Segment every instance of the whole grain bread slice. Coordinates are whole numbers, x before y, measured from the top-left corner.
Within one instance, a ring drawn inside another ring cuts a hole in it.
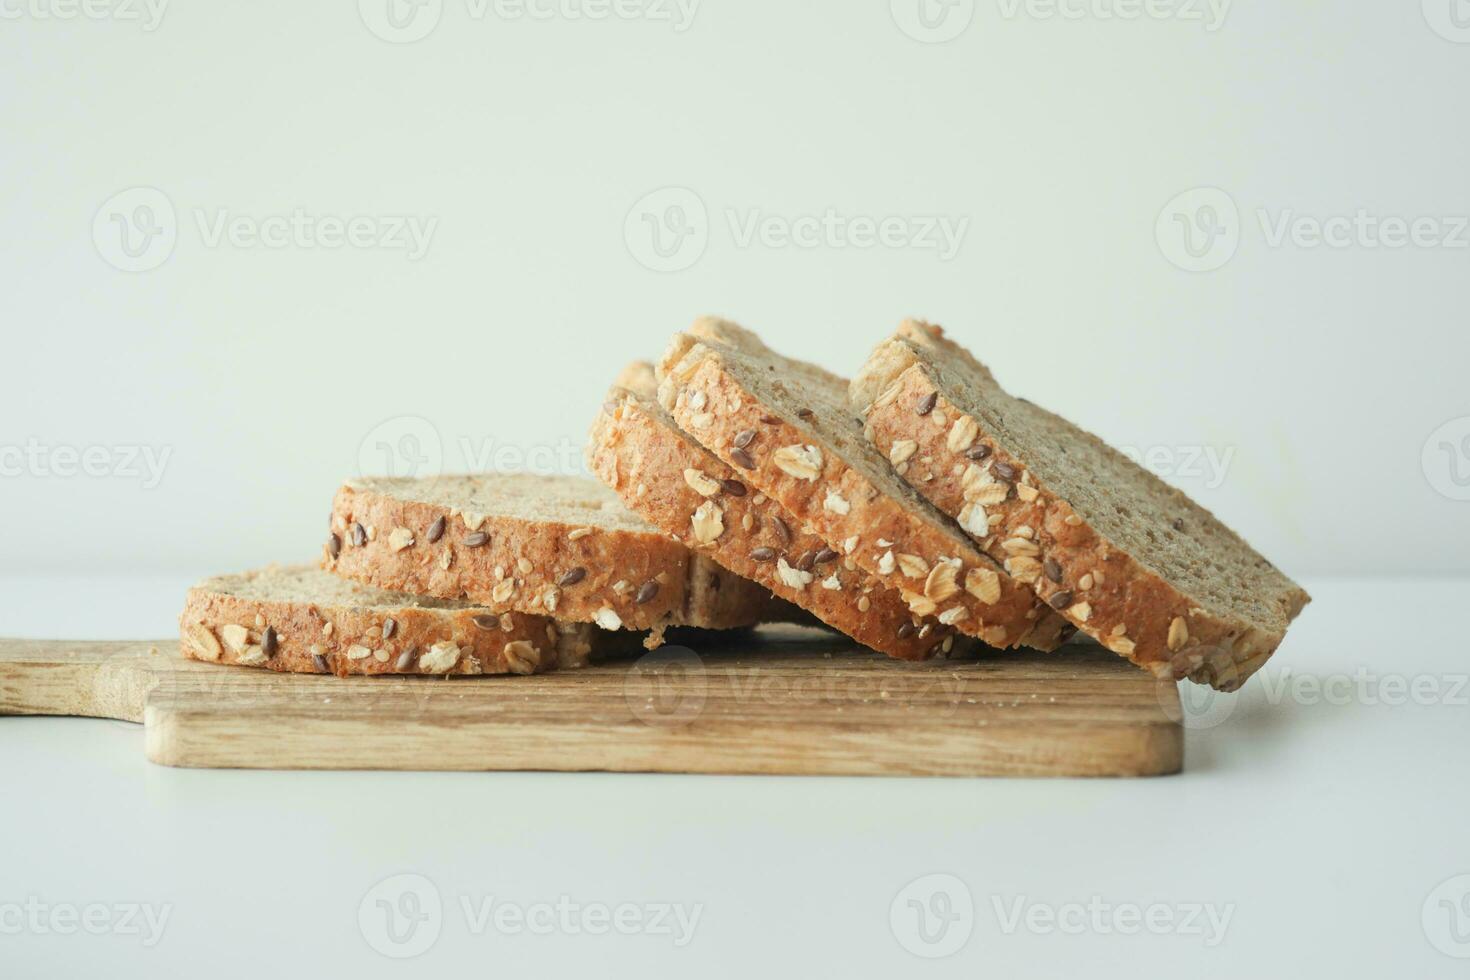
[[[357,585],[310,566],[276,567],[207,579],[189,590],[180,620],[182,651],[191,659],[289,672],[347,675],[412,674],[442,675],[523,674],[584,665],[595,649],[611,648],[615,636],[585,623],[571,623],[515,612],[497,613],[467,603],[428,599]]]
[[[577,477],[522,474],[489,474],[418,479],[370,478],[345,483],[335,497],[323,568],[348,578],[389,590],[440,598],[464,600],[499,611],[513,611],[577,622],[593,622],[605,629],[652,630],[654,646],[666,627],[737,628],[772,620],[801,620],[802,615],[761,587],[732,574],[645,523],[599,483]]]
[[[1078,627],[1110,649],[1162,677],[1187,678],[1233,691],[1269,658],[1310,596],[1207,510],[1086,430],[1002,389],[988,369],[935,325],[909,320],[875,350],[851,386],[851,406],[866,418],[865,434],[912,486],[967,530],[977,542]]]
[[[1027,588],[1008,577],[955,524],[898,477],[862,435],[861,426],[847,405],[848,382],[813,364],[784,357],[764,345],[753,333],[727,321],[705,317],[675,337],[659,365],[659,401],[680,427],[821,538],[835,543],[860,569],[902,596],[916,615],[929,616],[998,648],[1023,644],[1048,651],[1059,645],[1072,630]]]
[[[968,650],[974,643],[933,618],[914,615],[899,594],[879,583],[765,494],[750,489],[738,473],[683,432],[656,401],[657,387],[652,363],[634,361],[619,375],[592,429],[587,455],[592,471],[645,520],[733,572],[764,586],[862,644],[899,659],[920,660],[942,653],[953,656]]]

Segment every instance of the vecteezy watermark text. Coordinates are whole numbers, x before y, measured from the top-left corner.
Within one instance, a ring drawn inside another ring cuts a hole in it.
[[[993,895],[989,904],[997,927],[1004,936],[1024,932],[1039,935],[1133,935],[1176,936],[1198,939],[1205,948],[1213,948],[1223,942],[1235,911],[1234,903],[1112,901],[1095,894],[1084,900],[1053,902],[1035,900],[1025,895]],[[916,956],[933,959],[949,956],[963,948],[973,933],[979,913],[967,882],[951,874],[935,873],[914,879],[897,892],[890,904],[890,929],[901,946]]]
[[[957,254],[970,223],[969,217],[924,214],[887,216],[845,215],[829,208],[820,213],[791,216],[765,213],[761,208],[726,209],[725,215],[735,246],[746,249],[755,244],[771,249],[795,248],[800,249],[870,249],[876,247],[893,250],[906,249],[935,251],[941,261],[948,261]]]
[[[666,940],[679,949],[692,942],[704,910],[703,903],[627,901],[610,902],[578,900],[564,893],[548,900],[516,901],[492,894],[462,894],[451,907],[459,912],[464,930],[474,938],[488,935],[511,936],[651,936]],[[434,945],[444,928],[447,916],[445,902],[434,882],[420,874],[398,874],[379,881],[365,893],[358,907],[359,930],[370,947],[384,956],[401,959],[420,955]]]
[[[727,207],[721,212],[731,243],[738,249],[763,248],[774,250],[904,250],[934,253],[940,261],[951,261],[960,250],[970,225],[969,216],[920,213],[877,215],[843,212],[833,208],[795,214],[774,213],[760,207]],[[703,255],[712,237],[713,224],[702,196],[687,187],[670,186],[651,191],[632,205],[624,220],[624,241],[631,255],[643,266],[657,272],[676,272],[692,267]]]
[[[625,935],[648,935],[668,937],[675,948],[687,946],[693,938],[704,909],[703,903],[632,903],[578,902],[563,894],[552,901],[517,903],[487,895],[478,897],[461,896],[460,905],[469,933],[477,936],[492,932],[502,935]]]
[[[1002,16],[1006,20],[1027,19],[1045,21],[1054,20],[1073,21],[1092,20],[1105,22],[1147,20],[1198,23],[1208,32],[1218,31],[1223,25],[1234,0],[995,0]]]
[[[1305,214],[1292,207],[1259,207],[1252,211],[1262,244],[1269,249],[1394,251],[1409,248],[1424,250],[1461,250],[1470,248],[1470,215],[1400,215],[1375,213],[1364,208],[1329,214]],[[1169,262],[1186,271],[1201,272],[1219,270],[1235,256],[1248,228],[1232,195],[1217,187],[1196,187],[1173,197],[1156,217],[1155,234],[1160,251]]]
[[[1098,22],[1167,21],[1202,25],[1206,32],[1216,32],[1222,27],[1234,0],[994,0],[995,13],[1002,21],[1094,21]],[[977,0],[890,0],[890,13],[898,28],[911,38],[926,43],[942,43],[956,38],[969,27],[976,14]]]
[[[81,932],[91,935],[138,936],[144,947],[151,948],[161,940],[174,905],[168,903],[157,905],[146,903],[49,903],[30,895],[22,902],[0,902],[0,935],[74,935]]]
[[[1326,706],[1336,708],[1358,705],[1377,709],[1450,708],[1463,709],[1470,706],[1470,675],[1460,673],[1382,674],[1361,666],[1354,671],[1323,674],[1297,672],[1290,668],[1277,669],[1268,664],[1250,680],[1270,705],[1292,704],[1304,707]],[[1228,721],[1240,701],[1238,695],[1224,694],[1200,685],[1163,680],[1159,681],[1159,699],[1172,719],[1192,730],[1209,730]],[[1177,689],[1177,707],[1173,696]]]
[[[263,214],[240,213],[225,207],[195,207],[188,209],[200,244],[207,249],[340,250],[403,252],[409,261],[418,261],[428,252],[439,221],[438,217],[408,214],[359,214],[343,216],[296,207],[284,212]],[[102,259],[124,272],[143,272],[159,267],[171,257],[180,239],[181,222],[171,198],[158,188],[139,186],[120,191],[104,202],[95,213],[92,226],[93,241]]]
[[[855,705],[886,701],[891,695],[884,682],[874,676],[830,674],[823,676],[778,677],[753,668],[707,665],[699,655],[684,646],[668,645],[639,657],[624,677],[624,699],[633,717],[653,727],[685,727],[699,720],[713,691],[721,704],[762,705]],[[964,680],[947,671],[931,671],[905,696],[923,700],[931,714],[946,718],[957,712],[966,687]]]
[[[558,21],[563,22],[639,21],[671,25],[674,33],[684,33],[692,25],[701,0],[463,0],[464,14],[470,21],[478,23],[492,18],[505,23]],[[362,23],[376,36],[391,43],[411,43],[429,36],[443,19],[445,0],[357,0]]]
[[[1290,208],[1273,210],[1262,208],[1255,211],[1267,247],[1279,248],[1288,243],[1302,249],[1327,248],[1400,249],[1408,247],[1423,249],[1470,249],[1470,216],[1460,215],[1406,217],[1394,215],[1377,215],[1360,208],[1349,214],[1321,216],[1301,214]]]
[[[238,214],[222,207],[210,210],[195,208],[192,213],[202,241],[207,248],[216,248],[223,244],[242,249],[260,247],[271,249],[373,249],[404,251],[410,261],[417,261],[426,253],[438,224],[438,217],[410,215],[359,215],[346,218],[330,214],[316,215],[298,207],[285,214],[263,215]]]
[[[1324,704],[1339,706],[1352,705],[1399,707],[1408,705],[1470,707],[1470,675],[1462,674],[1380,674],[1360,666],[1355,672],[1321,675],[1297,673],[1288,667],[1279,671],[1261,671],[1261,680],[1268,702],[1274,705],[1288,701],[1305,706]]]
[[[1223,484],[1235,455],[1235,446],[1222,447],[1195,445],[1156,445],[1143,448],[1125,445],[1119,447],[1119,451],[1135,462],[1159,476],[1175,480],[1196,482],[1208,489],[1216,489]]]
[[[1023,895],[1010,898],[992,896],[992,907],[1002,933],[1009,935],[1022,931],[1038,935],[1064,934],[1069,935],[1136,935],[1142,933],[1158,936],[1198,937],[1206,948],[1218,946],[1223,940],[1235,911],[1234,903],[1110,902],[1095,894],[1085,902],[1078,901],[1057,903],[1038,902]]]
[[[447,444],[439,426],[429,419],[419,416],[395,416],[379,423],[364,435],[358,447],[357,475],[423,478],[437,477],[450,470],[466,472],[523,472],[539,475],[589,475],[581,441],[565,437],[551,442],[527,444],[503,442],[491,436],[473,437],[460,434]]]
[[[150,33],[156,30],[163,19],[169,0],[0,0],[0,20],[44,22],[58,21],[65,22],[80,20],[139,24],[143,32]]]
[[[172,453],[172,447],[139,444],[97,445],[82,446],[45,444],[32,437],[23,444],[0,444],[0,479],[26,476],[42,479],[56,478],[65,479],[80,477],[99,479],[108,478],[138,480],[143,489],[151,490],[160,484]]]

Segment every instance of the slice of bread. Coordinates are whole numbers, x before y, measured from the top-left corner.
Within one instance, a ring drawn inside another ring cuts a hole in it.
[[[913,615],[899,594],[882,585],[764,494],[748,488],[741,475],[682,432],[657,402],[653,365],[635,361],[620,374],[593,426],[587,454],[592,471],[645,520],[735,573],[764,586],[862,644],[896,658],[912,660],[967,651],[974,643],[962,635],[957,648],[954,630],[932,618]]]
[[[595,647],[604,647],[613,636],[589,624],[560,622],[544,616],[494,612],[462,602],[432,600],[353,584],[314,567],[278,567],[208,579],[189,590],[180,622],[182,651],[188,658],[288,672],[347,675],[410,674],[448,675],[523,674],[584,665]]]
[[[1071,629],[1024,586],[1012,580],[956,526],[903,481],[863,437],[860,424],[847,405],[848,382],[816,366],[781,356],[764,345],[753,333],[726,321],[706,318],[675,337],[659,365],[659,402],[686,432],[825,541],[840,542],[837,548],[877,581],[900,593],[915,614],[934,617],[997,648],[1023,644],[1046,650],[1062,643]]]
[[[375,478],[350,481],[336,495],[322,567],[353,580],[399,592],[468,601],[497,610],[552,616],[560,620],[595,623],[606,629],[653,630],[655,644],[666,627],[738,628],[770,620],[801,618],[801,614],[753,583],[732,574],[645,523],[599,483],[577,477],[491,474],[420,479]]]
[[[1030,402],[1009,395],[995,381],[989,370],[935,326],[910,320],[873,353],[851,386],[852,407],[866,418],[865,434],[912,486],[962,526],[986,550],[1075,624],[1111,650],[1163,677],[1186,678],[1233,691],[1272,654],[1309,595],[1205,509],[1093,435]]]

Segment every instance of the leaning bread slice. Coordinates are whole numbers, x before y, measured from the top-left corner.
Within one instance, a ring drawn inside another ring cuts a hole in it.
[[[899,594],[877,582],[767,496],[749,489],[738,473],[682,432],[657,402],[653,365],[636,361],[620,374],[593,426],[587,455],[593,471],[645,520],[737,574],[761,584],[864,645],[899,659],[917,660],[957,651],[954,630],[932,618],[913,615]],[[973,643],[962,636],[960,650]]]
[[[1226,690],[1235,689],[1271,655],[1309,596],[1202,506],[1089,433],[1034,404],[1007,394],[983,365],[935,326],[910,320],[874,352],[851,387],[852,406],[866,417],[866,434],[915,488],[961,524],[981,545],[1081,629],[1113,651],[1163,677],[1188,678]]]
[[[653,630],[656,640],[665,627],[737,628],[773,619],[789,619],[794,612],[764,589],[697,555],[637,517],[600,483],[575,477],[520,474],[490,474],[423,479],[377,478],[350,481],[336,494],[323,564],[330,571],[369,585],[418,595],[465,600],[495,609],[550,616],[571,622],[593,622],[606,629]]]
[[[288,672],[347,675],[408,674],[441,675],[520,674],[584,665],[590,652],[613,636],[589,624],[560,622],[544,616],[494,612],[462,602],[434,600],[355,585],[319,569],[303,566],[272,568],[208,579],[189,590],[180,622],[182,651],[188,658]]]
[[[1053,650],[1070,628],[1037,600],[1034,592],[1009,578],[958,527],[907,485],[862,437],[861,426],[847,406],[847,382],[813,365],[786,358],[767,348],[754,334],[724,320],[704,319],[674,339],[659,366],[659,401],[680,427],[821,538],[833,542],[865,572],[903,597],[914,614],[929,616],[998,648],[1021,644]]]

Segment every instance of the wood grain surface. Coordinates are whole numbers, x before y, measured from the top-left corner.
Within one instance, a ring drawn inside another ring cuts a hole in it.
[[[793,774],[987,776],[1137,776],[1175,773],[1183,766],[1178,692],[1098,647],[1073,645],[1053,654],[1018,652],[969,661],[906,663],[854,648],[833,633],[797,627],[765,627],[724,646],[668,647],[644,657],[546,675],[454,678],[310,676],[198,663],[181,658],[176,641],[96,642],[0,640],[0,714],[82,715],[143,722],[149,759],[173,766],[305,769],[527,770]]]

